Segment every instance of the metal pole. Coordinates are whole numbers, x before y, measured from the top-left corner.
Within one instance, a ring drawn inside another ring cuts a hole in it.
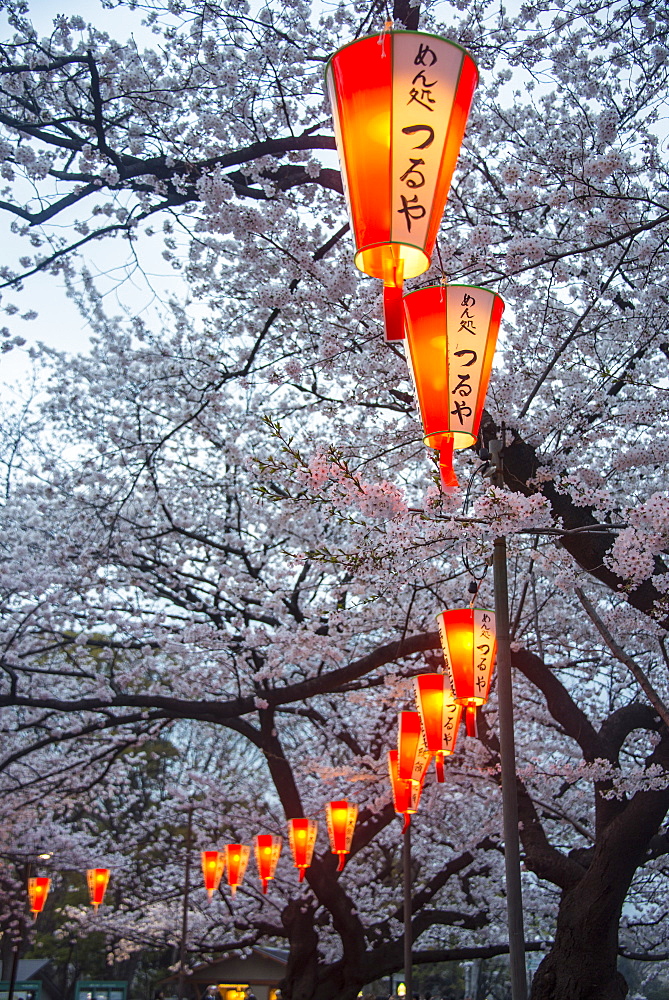
[[[411,827],[408,822],[404,831],[403,838],[403,878],[404,900],[404,963],[405,991],[406,1000],[412,1000],[412,930],[411,926],[412,912],[411,856],[411,840],[410,835]]]
[[[188,927],[188,912],[191,854],[193,805],[188,807],[188,815],[186,841],[186,852],[183,905],[181,939],[180,946],[180,953],[178,995],[181,1000],[185,997],[186,961],[186,951]]]
[[[12,960],[8,992],[7,1000],[13,1000],[17,976],[19,957],[19,949],[20,943],[17,941],[12,952]]]
[[[527,988],[521,884],[515,754],[511,658],[509,625],[506,538],[500,537],[495,540],[493,561],[497,647],[497,681],[502,789],[505,868],[512,1000],[527,1000]]]

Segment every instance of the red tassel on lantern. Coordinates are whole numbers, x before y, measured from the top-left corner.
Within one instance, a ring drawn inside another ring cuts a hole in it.
[[[476,718],[477,708],[487,702],[492,678],[496,650],[495,615],[489,610],[468,608],[441,612],[437,618],[446,667],[449,674],[455,700],[466,709],[467,735],[477,737],[477,725]]]
[[[93,905],[96,911],[103,902],[110,876],[110,869],[103,868],[87,869],[87,880],[91,904]]]
[[[452,465],[453,449],[468,448],[476,442],[487,391],[504,304],[500,296],[488,289],[455,284],[447,286],[430,286],[408,294],[404,300],[407,329],[408,361],[414,384],[424,430],[424,443],[439,451],[440,476],[443,487],[448,490],[459,485]]]
[[[268,881],[274,878],[275,871],[277,866],[282,846],[282,837],[271,835],[257,835],[255,843],[255,853],[259,876],[261,880],[263,894],[267,894],[267,889]]]
[[[349,853],[358,812],[358,806],[345,800],[330,801],[326,806],[326,812],[329,838],[332,852],[339,855],[338,871],[343,870],[345,863],[345,855]]]
[[[306,869],[311,865],[318,829],[317,821],[306,818],[293,818],[288,821],[289,841],[295,867],[299,869],[299,882],[304,880]]]
[[[355,264],[360,270],[383,281],[387,340],[404,339],[401,297],[403,280],[422,274],[429,265],[479,75],[471,57],[457,45],[440,37],[420,32],[401,31],[364,38],[343,47],[330,59],[325,76],[333,114],[335,135],[356,249]]]

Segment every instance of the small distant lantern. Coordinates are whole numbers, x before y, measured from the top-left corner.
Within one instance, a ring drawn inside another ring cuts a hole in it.
[[[326,806],[327,824],[332,853],[339,855],[338,871],[342,871],[345,864],[346,856],[350,851],[351,844],[358,813],[358,806],[345,800],[330,801]]]
[[[454,752],[463,709],[461,704],[456,701],[443,673],[427,673],[415,677],[415,687],[417,707],[420,717],[425,744],[428,751],[434,754],[438,782],[444,782],[444,758]]]
[[[273,879],[278,862],[282,847],[282,837],[273,835],[261,835],[256,835],[255,848],[255,853],[259,876],[261,880],[263,894],[267,893],[268,880]]]
[[[418,712],[403,711],[399,713],[398,744],[398,773],[400,780],[410,780],[423,782],[432,755],[427,749],[422,731],[420,716]]]
[[[387,340],[403,340],[402,282],[428,270],[479,74],[471,56],[457,44],[429,33],[401,31],[366,37],[345,46],[331,57],[326,72],[326,82],[333,114],[335,136],[356,249],[355,264],[364,273],[383,280]]]
[[[201,861],[205,887],[210,902],[214,893],[218,889],[225,867],[225,857],[224,852],[215,851],[201,851]]]
[[[289,842],[294,861],[294,865],[299,871],[299,882],[304,880],[306,869],[311,865],[318,829],[317,821],[306,818],[293,818],[288,821]]]
[[[46,877],[32,877],[28,879],[28,892],[31,911],[33,914],[33,919],[36,919],[37,915],[42,912],[50,889],[50,878]]]
[[[247,866],[250,853],[249,846],[238,844],[228,844],[225,849],[225,855],[227,874],[227,879],[230,886],[232,896],[234,897],[238,886],[242,884]]]
[[[394,749],[388,752],[388,767],[395,811],[404,817],[403,833],[408,826],[412,815],[416,813],[418,808],[422,787],[421,782],[410,780],[404,781],[399,778],[398,767],[398,751]]]
[[[437,618],[444,657],[455,700],[466,709],[467,735],[477,736],[477,708],[487,702],[492,678],[496,650],[495,615],[491,610],[466,608],[441,612]]]
[[[110,876],[110,870],[105,868],[87,869],[87,882],[89,891],[90,901],[96,911],[103,902]]]
[[[439,451],[441,480],[444,487],[450,489],[459,485],[452,466],[453,449],[468,448],[476,442],[489,381],[504,304],[500,296],[485,288],[454,284],[447,286],[430,286],[410,293],[403,299],[407,327],[408,359],[423,425],[425,444]]]

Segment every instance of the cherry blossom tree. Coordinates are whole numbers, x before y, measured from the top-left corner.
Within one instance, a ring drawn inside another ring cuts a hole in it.
[[[21,305],[44,274],[57,275],[91,326],[92,350],[74,358],[47,348],[34,351],[40,382],[3,420],[2,592],[4,781],[11,816],[39,797],[65,797],[62,823],[79,837],[75,805],[106,791],[115,803],[140,770],[128,751],[168,737],[186,762],[190,740],[213,748],[220,730],[249,750],[218,789],[216,753],[175,769],[174,785],[219,810],[237,800],[240,815],[202,825],[202,838],[284,831],[285,817],[319,812],[326,798],[355,793],[362,810],[351,859],[339,879],[324,841],[302,893],[284,868],[270,901],[244,889],[244,912],[221,901],[192,915],[192,949],[223,950],[269,937],[291,947],[284,995],[297,999],[355,996],[363,984],[401,965],[398,839],[384,768],[398,710],[411,702],[411,675],[439,663],[434,614],[464,600],[474,578],[484,605],[493,599],[486,561],[497,533],[510,536],[520,813],[528,941],[551,945],[533,983],[533,1000],[613,1000],[626,994],[616,954],[659,955],[664,931],[668,726],[665,634],[669,516],[666,476],[666,241],[669,219],[662,111],[667,77],[666,15],[649,4],[525,4],[517,16],[487,4],[395,5],[397,24],[440,32],[469,47],[483,73],[431,270],[415,284],[448,278],[499,288],[508,309],[480,443],[501,440],[503,487],[490,485],[474,451],[460,458],[461,493],[441,495],[423,446],[402,350],[382,343],[378,288],[354,272],[322,71],[339,44],[385,26],[386,6],[364,3],[311,9],[307,4],[133,3],[153,33],[153,46],[118,42],[78,18],[57,17],[50,38],[38,37],[22,4],[4,1],[12,36],[1,47],[2,209],[18,256],[2,269],[5,347],[19,349]],[[493,697],[478,741],[467,740],[452,760],[446,789],[430,786],[415,826],[415,959],[496,955],[505,949],[495,707]],[[166,863],[171,834],[156,835],[169,891],[160,898],[153,880],[105,925],[117,954],[150,941],[171,946],[181,868]],[[148,283],[157,245],[176,278],[152,315],[110,314],[100,252],[120,253],[127,276]],[[160,801],[153,829],[179,831],[178,809]]]

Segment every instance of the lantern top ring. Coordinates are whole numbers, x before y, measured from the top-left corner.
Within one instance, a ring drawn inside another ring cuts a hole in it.
[[[434,289],[459,288],[465,288],[469,290],[486,292],[501,299],[501,295],[493,290],[484,286],[477,286],[460,282],[452,282],[448,281],[444,284],[443,282],[426,285],[411,290],[404,295],[404,299],[408,299],[412,295]]]
[[[451,615],[455,613],[466,613],[480,611],[495,615],[493,609],[476,607],[466,608],[459,607],[457,608],[448,609],[438,613],[434,618],[438,619],[444,615]]]
[[[326,75],[331,62],[339,53],[350,47],[368,39],[376,38],[389,37],[393,35],[414,35],[426,38],[438,39],[458,49],[471,59],[477,74],[477,84],[480,76],[476,61],[465,47],[443,36],[428,32],[401,29],[397,30],[394,29],[386,32],[378,32],[363,36],[355,39],[340,48],[330,56],[325,65],[324,75]]]

